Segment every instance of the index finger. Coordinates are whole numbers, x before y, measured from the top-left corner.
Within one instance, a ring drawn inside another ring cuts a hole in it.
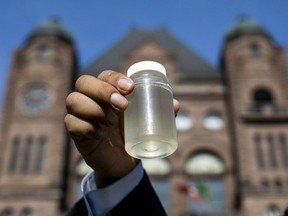
[[[127,100],[114,86],[107,82],[105,82],[95,77],[88,75],[81,75],[77,80],[75,86],[77,91],[87,96],[96,102],[96,103],[109,104],[117,110],[120,111],[124,111],[128,104]]]
[[[99,74],[99,75],[97,78],[112,85],[113,86],[122,94],[125,95],[131,93],[135,86],[133,81],[129,78],[123,74],[121,73],[110,70],[106,70]]]

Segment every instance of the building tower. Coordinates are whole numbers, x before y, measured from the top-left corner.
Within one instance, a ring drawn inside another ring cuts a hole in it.
[[[226,33],[225,42],[223,48],[221,69],[224,73],[226,83],[229,95],[228,100],[231,115],[233,148],[235,155],[234,160],[236,167],[236,172],[238,180],[236,185],[238,197],[237,206],[242,215],[279,215],[280,210],[282,211],[287,203],[288,197],[284,193],[287,181],[288,159],[287,139],[288,133],[288,106],[287,83],[287,73],[285,63],[284,51],[282,47],[278,46],[267,31],[259,24],[245,17],[241,17],[237,23]]]
[[[66,173],[68,161],[67,151],[69,140],[63,123],[63,119],[66,112],[65,105],[65,98],[71,90],[71,86],[77,67],[73,40],[69,32],[64,29],[57,19],[52,19],[35,28],[26,39],[21,47],[15,51],[12,60],[8,83],[4,100],[0,148],[0,212],[4,215],[60,215],[65,206],[66,180]]]

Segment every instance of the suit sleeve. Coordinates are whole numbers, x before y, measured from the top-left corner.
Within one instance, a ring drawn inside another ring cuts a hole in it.
[[[121,215],[130,216],[166,216],[166,213],[157,195],[154,190],[148,177],[146,173],[144,173],[144,175],[142,179],[136,187],[116,206],[110,211],[108,215],[113,216],[123,216]]]
[[[84,198],[81,198],[65,215],[66,216],[88,216],[88,213]]]
[[[143,177],[137,186],[119,203],[106,215],[109,216],[163,216],[167,215],[157,195],[154,190],[148,177],[146,173],[144,173]],[[83,216],[88,215],[87,208],[83,198],[75,204],[65,216]]]

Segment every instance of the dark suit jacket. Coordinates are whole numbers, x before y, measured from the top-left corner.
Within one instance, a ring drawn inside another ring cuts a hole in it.
[[[162,216],[166,216],[165,210],[162,206],[160,201],[154,190],[146,173],[145,172],[144,176],[138,185],[115,207],[106,215],[109,216]],[[77,202],[73,208],[68,212],[66,216],[84,216],[88,215],[87,210],[84,199],[83,198]]]

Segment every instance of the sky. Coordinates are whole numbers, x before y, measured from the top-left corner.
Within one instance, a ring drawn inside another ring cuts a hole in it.
[[[59,17],[62,23],[71,33],[76,43],[81,68],[85,67],[104,52],[106,51],[125,35],[131,28],[150,29],[165,28],[179,40],[186,45],[213,66],[217,67],[218,62],[224,36],[227,31],[236,21],[239,16],[244,14],[258,22],[271,33],[276,43],[288,48],[288,14],[287,10],[288,6],[288,0],[100,0],[8,0],[10,1],[0,0],[0,106],[2,106],[4,90],[6,83],[12,54],[14,50],[20,47],[27,35],[38,25],[55,16]]]

